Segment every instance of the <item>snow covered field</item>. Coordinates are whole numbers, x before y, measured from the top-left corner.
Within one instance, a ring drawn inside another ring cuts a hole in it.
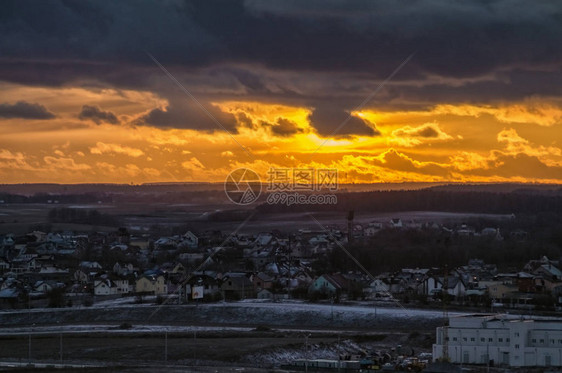
[[[422,329],[429,330],[441,324],[442,310],[424,310],[395,307],[380,307],[369,304],[360,305],[314,304],[292,301],[271,303],[267,302],[250,300],[228,303],[193,304],[181,305],[169,304],[157,306],[147,299],[144,304],[134,304],[134,298],[120,298],[96,303],[93,307],[50,309],[14,310],[0,312],[0,333],[16,333],[34,323],[37,331],[41,328],[46,332],[55,332],[65,325],[67,332],[109,331],[130,332],[165,331],[168,325],[174,325],[174,331],[196,331],[195,327],[216,328],[223,328],[247,330],[259,326],[265,326],[277,329],[289,328],[294,329],[356,330],[366,328],[377,330],[393,329]],[[125,322],[131,324],[135,328],[124,330],[116,327]],[[450,317],[464,314],[457,312],[449,312]]]

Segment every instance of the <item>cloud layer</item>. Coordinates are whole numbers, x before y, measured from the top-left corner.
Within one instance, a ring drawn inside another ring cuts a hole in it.
[[[298,0],[118,1],[2,1],[0,16],[0,87],[4,97],[0,103],[0,179],[15,181],[221,181],[233,167],[250,167],[263,174],[271,167],[339,168],[350,181],[562,181],[562,122],[562,5],[559,1],[481,0],[462,2],[445,0],[383,1]],[[147,55],[148,51],[173,75],[172,79]],[[412,58],[389,80],[391,73],[411,54]]]
[[[23,101],[19,101],[14,104],[4,103],[0,104],[0,118],[5,118],[12,119],[10,118],[33,119],[51,119],[55,118],[55,115],[46,109],[44,106],[37,103],[30,103]]]

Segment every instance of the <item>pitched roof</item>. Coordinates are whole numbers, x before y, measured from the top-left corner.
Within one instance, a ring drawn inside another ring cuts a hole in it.
[[[339,289],[343,289],[348,287],[348,280],[344,278],[341,274],[337,273],[333,274],[325,274],[322,276],[336,288]]]

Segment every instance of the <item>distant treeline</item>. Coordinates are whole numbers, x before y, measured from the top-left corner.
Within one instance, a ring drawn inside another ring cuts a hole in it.
[[[107,196],[93,193],[79,194],[54,194],[38,193],[31,196],[7,193],[0,193],[0,201],[7,203],[59,203],[63,204],[76,203],[95,203],[99,201],[104,202],[108,202],[112,200]]]
[[[262,212],[294,212],[317,211],[346,211],[353,210],[363,212],[423,211],[437,211],[487,213],[500,214],[550,212],[562,212],[562,192],[555,192],[543,193],[535,191],[522,191],[507,193],[464,191],[445,191],[426,189],[425,190],[403,191],[383,191],[348,193],[337,193],[337,205],[294,205],[288,206],[281,204],[262,204],[257,208]]]
[[[96,210],[69,208],[56,208],[49,211],[48,218],[50,223],[66,223],[81,224],[107,226],[118,226],[119,222],[117,218],[111,215],[101,213]]]
[[[106,203],[141,203],[146,204],[148,200],[151,203],[183,203],[206,204],[218,204],[227,202],[227,198],[223,190],[209,190],[205,191],[173,191],[148,193],[131,191],[126,193],[110,193],[102,192],[96,193],[64,194],[56,194],[38,193],[30,196],[11,193],[0,193],[0,201],[5,201],[2,203],[38,203],[83,204],[91,204],[99,202]]]

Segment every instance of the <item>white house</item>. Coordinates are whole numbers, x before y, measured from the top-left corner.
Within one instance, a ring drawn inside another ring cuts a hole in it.
[[[370,283],[368,288],[370,292],[375,293],[381,293],[385,294],[389,292],[390,290],[390,285],[388,282],[381,278],[377,278]]]
[[[418,291],[419,293],[432,296],[441,292],[443,287],[444,277],[428,276],[418,287]],[[466,287],[464,283],[461,278],[452,276],[448,276],[448,280],[447,293],[452,296],[459,297],[463,297],[466,293]]]
[[[517,367],[531,366],[535,367],[562,366],[562,318],[525,318],[513,315],[468,315],[450,318],[448,330],[448,355],[452,363],[481,364],[490,364]],[[433,346],[433,359],[438,360],[444,356],[444,341],[443,337],[444,327],[438,327],[436,333],[436,342]]]
[[[389,222],[391,228],[402,228],[403,226],[402,220],[399,218],[392,218]]]
[[[94,281],[94,295],[110,295],[127,294],[131,292],[132,290],[127,279],[116,279],[112,280],[108,279],[102,279]]]
[[[374,223],[369,223],[368,225],[364,230],[364,236],[369,237],[375,236],[383,227],[382,223],[376,222],[372,222]]]
[[[108,279],[103,279],[105,280],[96,280],[94,283],[94,293],[96,296],[113,295],[117,294],[116,289],[116,287],[112,281]]]
[[[182,244],[187,246],[189,248],[197,248],[198,246],[198,238],[195,234],[190,231],[187,231],[182,237]]]
[[[57,285],[51,282],[42,281],[38,281],[34,284],[33,289],[33,291],[36,292],[45,294],[52,290],[52,289]]]

